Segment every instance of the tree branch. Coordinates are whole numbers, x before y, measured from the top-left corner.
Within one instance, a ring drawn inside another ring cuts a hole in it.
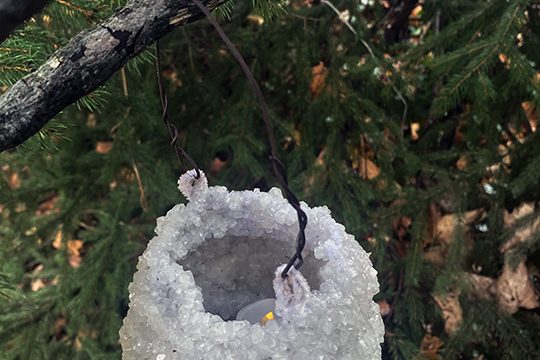
[[[2,43],[16,27],[44,8],[48,0],[0,0],[0,43]]]
[[[18,145],[37,132],[52,118],[67,106],[101,86],[130,59],[140,53],[148,46],[175,28],[200,18],[202,14],[196,6],[188,0],[131,0],[124,8],[92,29],[84,31],[75,36],[67,45],[53,54],[38,70],[19,81],[0,97],[0,152]],[[211,10],[224,2],[224,0],[204,0],[205,5]]]

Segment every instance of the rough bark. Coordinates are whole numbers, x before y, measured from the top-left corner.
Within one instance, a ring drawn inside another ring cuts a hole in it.
[[[49,0],[0,0],[0,43],[3,42],[16,27],[44,8],[48,1]]]
[[[35,72],[20,80],[0,97],[0,152],[11,148],[21,143],[41,129],[47,122],[67,106],[101,86],[130,59],[140,53],[148,46],[175,28],[197,19],[202,15],[198,8],[190,0],[132,0],[121,10],[92,29],[84,31],[75,36],[67,45],[55,53]],[[202,2],[212,10],[225,0],[205,0]]]

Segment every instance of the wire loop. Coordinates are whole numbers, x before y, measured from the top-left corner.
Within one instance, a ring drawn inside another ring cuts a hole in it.
[[[257,99],[262,112],[262,117],[264,121],[269,141],[271,153],[270,158],[272,162],[275,174],[281,186],[285,191],[288,202],[293,206],[297,213],[299,224],[299,230],[296,241],[296,251],[283,271],[281,275],[283,278],[287,277],[287,273],[293,265],[298,269],[303,265],[303,261],[302,252],[305,246],[305,229],[308,221],[307,216],[302,209],[298,200],[289,187],[288,182],[286,169],[283,163],[277,158],[277,148],[269,113],[269,109],[261,90],[251,71],[242,56],[228,37],[215,18],[204,4],[199,0],[192,0],[208,19],[219,35],[225,43],[239,64],[245,75],[251,88]]]

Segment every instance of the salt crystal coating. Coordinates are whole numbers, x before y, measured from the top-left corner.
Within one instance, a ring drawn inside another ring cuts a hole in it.
[[[287,321],[290,316],[301,309],[305,302],[307,297],[311,295],[309,284],[300,271],[299,271],[293,267],[290,268],[285,278],[282,277],[282,273],[288,264],[283,264],[277,268],[274,275],[273,286],[276,299],[275,304],[275,312],[283,320]]]
[[[344,228],[333,220],[327,207],[309,208],[305,203],[301,204],[308,217],[306,232],[305,262],[301,270],[309,285],[306,296],[277,319],[263,325],[233,320],[242,307],[264,298],[275,298],[272,282],[278,266],[286,262],[293,253],[298,227],[296,214],[279,189],[271,189],[268,193],[259,191],[231,191],[219,186],[207,188],[194,184],[193,192],[187,189],[191,202],[177,205],[157,221],[156,234],[139,260],[133,282],[129,285],[130,299],[129,310],[120,333],[124,359],[150,359],[169,360],[274,359],[380,359],[384,329],[378,306],[371,298],[379,291],[376,273],[367,254]]]
[[[193,169],[188,171],[181,176],[178,181],[178,187],[182,194],[189,200],[196,194],[207,189],[208,187],[208,181],[203,171],[199,170],[199,177],[197,177],[197,171]]]

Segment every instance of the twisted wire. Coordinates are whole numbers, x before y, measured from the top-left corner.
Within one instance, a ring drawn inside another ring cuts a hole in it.
[[[185,158],[196,171],[196,178],[200,179],[200,172],[199,168],[193,159],[183,148],[178,142],[179,134],[177,127],[169,121],[168,110],[168,100],[166,92],[163,85],[161,74],[161,64],[159,40],[155,43],[156,68],[156,72],[159,92],[162,109],[162,119],[168,130],[171,140],[170,144],[175,150],[179,163],[187,169],[181,158]]]
[[[277,156],[277,148],[271,120],[270,121],[269,109],[261,90],[250,69],[241,55],[207,7],[198,0],[192,0],[208,19],[237,61],[248,80],[250,87],[257,99],[262,112],[262,117],[265,124],[270,146],[270,159],[273,165],[274,172],[281,186],[284,190],[288,201],[292,207],[296,210],[299,223],[299,230],[296,241],[296,249],[295,253],[286,266],[281,275],[285,279],[288,272],[293,265],[298,270],[303,264],[302,252],[305,246],[305,229],[308,221],[307,216],[301,208],[300,204],[297,198],[289,187],[286,168]]]

